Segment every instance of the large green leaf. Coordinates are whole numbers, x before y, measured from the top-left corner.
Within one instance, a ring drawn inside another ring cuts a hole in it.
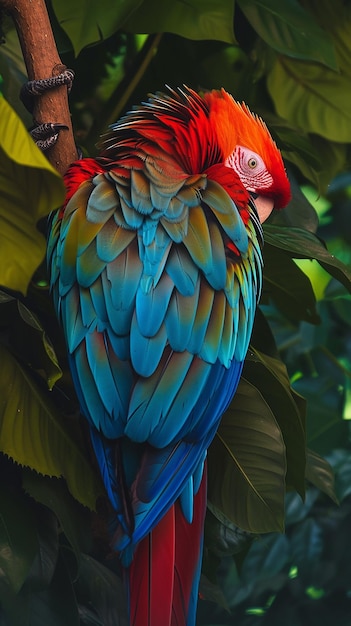
[[[112,3],[108,0],[103,0],[93,5],[87,0],[53,0],[54,10],[59,22],[70,38],[76,54],[84,47],[107,38],[121,28],[134,33],[158,33],[168,32],[175,33],[187,38],[199,40],[208,39],[223,41],[230,43],[235,41],[233,27],[234,4],[225,0],[191,0],[186,3],[179,0],[165,0],[161,3],[156,0],[134,0],[122,3]]]
[[[53,0],[52,3],[56,16],[61,26],[65,30],[71,41],[76,55],[86,46],[96,43],[111,36],[122,27],[127,18],[133,13],[142,2],[142,0],[128,0],[128,2],[112,2],[109,0],[103,0],[93,3],[88,0]],[[141,29],[141,33],[147,32]]]
[[[269,245],[265,245],[264,252],[264,295],[269,295],[289,319],[301,320],[305,320],[311,323],[319,323],[320,320],[316,310],[316,300],[310,280],[302,270],[298,267],[294,261],[280,250]]]
[[[325,270],[344,285],[351,292],[351,271],[348,267],[329,252],[321,240],[311,232],[303,230],[299,228],[282,228],[271,224],[265,226],[265,241],[269,244],[290,253],[293,258],[303,258],[316,259]]]
[[[123,26],[127,30],[136,33],[144,33],[167,32],[174,33],[190,39],[199,40],[216,40],[231,43],[235,42],[233,27],[234,11],[234,3],[226,0],[190,0],[186,2],[179,0],[144,0]]]
[[[284,441],[273,414],[258,390],[245,379],[241,379],[238,389],[231,405],[222,418],[221,424],[208,452],[208,474],[209,478],[208,491],[209,501],[237,526],[249,532],[256,533],[275,531],[282,531],[284,526],[284,505],[286,462]]]
[[[279,52],[288,56],[300,59],[316,61],[337,70],[337,63],[333,43],[328,33],[322,29],[308,12],[295,0],[257,0],[238,0],[238,4],[252,26],[266,43]]]
[[[0,198],[0,284],[12,289],[25,293],[29,282],[35,270],[42,261],[45,254],[45,240],[36,227],[37,221],[62,204],[64,196],[64,185],[61,177],[51,166],[32,140],[20,120],[5,100],[0,96]]]
[[[287,468],[286,482],[290,489],[292,487],[304,496],[305,487],[305,446],[304,405],[292,389],[286,367],[280,359],[269,356],[251,348],[245,361],[244,374],[259,390],[278,423],[286,446]]]
[[[350,76],[342,72],[338,73],[320,65],[293,60],[279,56],[267,78],[267,84],[269,92],[273,100],[278,114],[304,131],[318,134],[332,141],[351,142],[351,112],[350,108],[351,88]]]
[[[103,493],[103,489],[94,471],[78,445],[64,426],[62,417],[49,398],[49,394],[38,387],[7,349],[0,344],[0,450],[21,465],[27,466],[44,475],[64,478],[72,495],[85,506],[94,509],[97,497]]]

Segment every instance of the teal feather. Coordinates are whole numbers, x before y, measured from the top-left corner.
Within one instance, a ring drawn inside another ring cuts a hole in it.
[[[115,187],[109,182],[103,174],[99,174],[92,180],[95,186],[90,195],[87,204],[86,213],[87,222],[96,223],[106,222],[113,214],[119,202]]]
[[[183,489],[180,495],[180,502],[183,514],[188,523],[191,524],[193,519],[194,494],[193,476],[190,476]]]
[[[134,312],[130,332],[130,350],[132,365],[139,376],[150,377],[157,367],[162,355],[168,340],[164,324],[162,324],[159,330],[150,338],[144,336],[140,330],[135,314]]]
[[[109,341],[111,345],[111,350],[116,356],[119,360],[124,361],[130,361],[130,342],[129,333],[123,335],[119,334],[117,335],[109,325],[106,329],[107,336]]]
[[[238,249],[240,253],[246,253],[248,245],[248,235],[244,224],[241,218],[238,210],[235,204],[228,194],[221,185],[210,179],[206,189],[203,193],[203,200],[209,207],[217,218],[223,229]]]
[[[97,325],[98,318],[96,314],[96,310],[93,304],[90,290],[85,288],[81,288],[79,292],[79,303],[82,323],[85,329],[94,330]],[[99,315],[99,322],[101,319]]]
[[[99,259],[107,264],[112,261],[122,253],[132,242],[136,235],[134,230],[128,230],[117,225],[113,219],[109,219],[104,225],[96,236],[96,252]]]
[[[61,315],[62,323],[65,335],[69,353],[73,354],[74,352],[84,339],[87,330],[83,323],[80,304],[80,291],[78,285],[74,285],[61,301],[60,311]]]
[[[83,287],[90,287],[101,273],[105,267],[106,263],[99,258],[96,253],[96,243],[94,240],[76,260],[76,278],[79,284]]]
[[[170,344],[173,350],[181,352],[189,348],[191,338],[198,304],[200,289],[200,281],[198,281],[194,293],[190,296],[184,296],[176,289],[174,289],[165,316],[165,324]]]
[[[150,182],[142,171],[138,170],[131,170],[131,203],[135,210],[140,213],[147,215],[153,212],[155,205],[152,201],[150,194]]]
[[[146,337],[152,337],[158,332],[162,323],[163,323],[174,287],[173,282],[167,274],[163,273],[155,288],[145,292],[142,288],[137,290],[135,307],[139,330]]]
[[[189,296],[193,294],[195,289],[198,284],[199,270],[197,266],[193,263],[191,258],[185,248],[181,247],[173,247],[170,251],[165,269],[167,273],[171,278],[174,283],[175,287],[180,294],[184,296]]]
[[[204,341],[210,317],[215,294],[205,281],[201,281],[199,298],[192,332],[189,343],[189,351],[195,354],[199,354],[203,346]]]
[[[187,352],[177,353],[171,351],[167,357],[165,353],[160,362],[156,371],[146,379],[141,378],[137,381],[131,398],[126,432],[131,439],[139,441],[144,441],[154,432],[160,421],[167,416],[185,380],[188,379],[189,372],[194,356]]]

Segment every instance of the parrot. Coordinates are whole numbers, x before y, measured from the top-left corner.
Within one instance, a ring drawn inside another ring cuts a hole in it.
[[[249,343],[262,284],[262,224],[274,209],[284,208],[290,200],[290,186],[281,153],[263,120],[223,89],[197,91],[184,85],[153,93],[114,123],[101,138],[98,156],[82,158],[71,164],[65,176],[66,198],[63,206],[54,213],[48,235],[47,259],[53,303],[66,340],[70,370],[83,417],[87,420],[92,447],[104,484],[111,508],[110,539],[112,549],[118,554],[125,580],[130,626],[195,626],[203,550],[204,521],[207,503],[206,455],[223,415],[236,393]]]

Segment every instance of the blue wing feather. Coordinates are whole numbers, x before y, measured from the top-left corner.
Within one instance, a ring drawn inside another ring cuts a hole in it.
[[[192,498],[200,483],[207,448],[237,387],[252,328],[256,300],[261,284],[261,254],[253,226],[246,228],[232,199],[218,184],[201,177],[201,184],[184,177],[172,182],[150,162],[144,171],[109,172],[95,177],[92,183],[84,183],[68,204],[61,231],[55,222],[47,255],[52,268],[52,285],[67,339],[73,376],[83,411],[92,425],[92,440],[107,490],[120,522],[114,536],[115,548],[124,551],[124,563],[131,557],[133,545],[146,535],[179,496],[186,519],[191,519]],[[229,236],[240,252],[232,256],[225,246]],[[85,210],[90,219],[82,227]],[[131,515],[134,519],[134,530],[130,522]]]

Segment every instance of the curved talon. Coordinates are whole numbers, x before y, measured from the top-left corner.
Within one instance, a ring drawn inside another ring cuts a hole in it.
[[[63,129],[69,129],[66,125],[58,123],[45,123],[35,126],[30,132],[30,133],[37,146],[43,151],[45,151],[54,145],[58,139],[59,131]]]
[[[23,85],[20,94],[20,98],[28,111],[33,112],[34,104],[34,98],[40,96],[47,91],[67,84],[68,94],[71,90],[74,78],[74,71],[70,69],[66,69],[58,75],[43,79],[29,81]],[[59,123],[43,123],[34,127],[30,133],[36,144],[42,151],[45,151],[56,143],[60,130],[69,128],[67,126]]]
[[[74,78],[74,71],[70,69],[66,69],[61,73],[56,76],[48,77],[50,78],[29,81],[22,86],[20,96],[22,102],[30,112],[33,110],[33,98],[39,96],[47,91],[65,85],[68,87],[68,93],[70,93]]]

